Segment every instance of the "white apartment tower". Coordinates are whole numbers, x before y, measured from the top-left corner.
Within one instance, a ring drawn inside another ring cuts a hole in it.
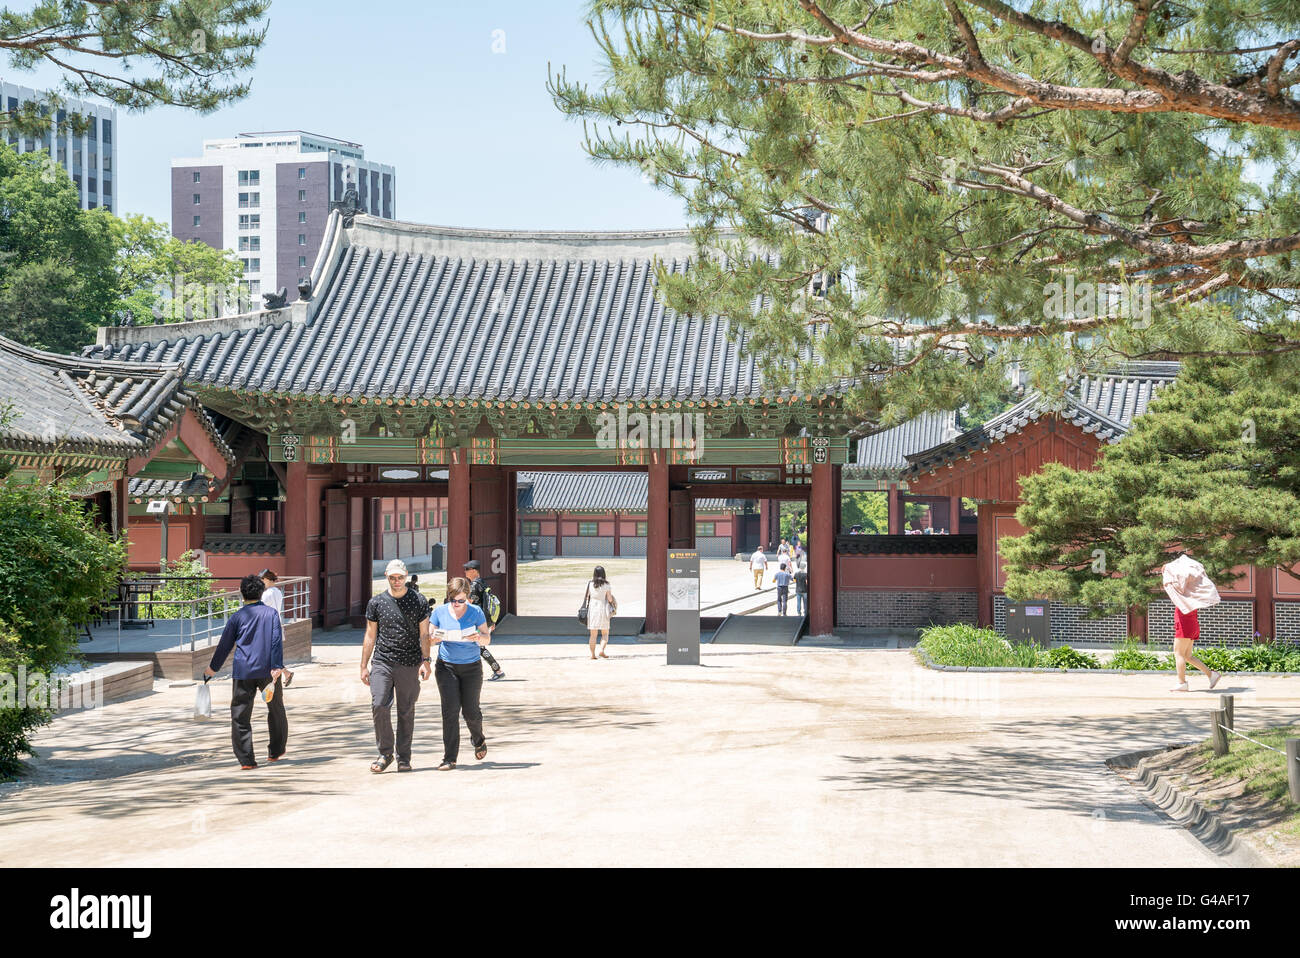
[[[114,187],[117,164],[116,109],[101,103],[68,98],[61,95],[63,105],[51,113],[49,129],[38,136],[21,135],[9,126],[3,134],[6,143],[21,153],[45,152],[53,163],[67,171],[77,188],[82,209],[104,208],[114,213],[120,208]],[[14,84],[0,80],[0,112],[13,113],[23,104],[35,101],[44,102],[49,96],[48,92]],[[86,129],[77,133],[64,125],[70,115],[86,118]]]

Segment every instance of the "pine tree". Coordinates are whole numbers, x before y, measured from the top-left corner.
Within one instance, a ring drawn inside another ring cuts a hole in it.
[[[1041,0],[1024,12],[998,0],[827,0],[594,0],[589,21],[608,77],[594,88],[554,75],[549,86],[559,109],[583,121],[587,148],[597,162],[627,166],[683,200],[700,242],[700,261],[689,274],[660,275],[660,296],[681,312],[732,316],[775,372],[802,355],[796,379],[806,389],[857,376],[863,405],[893,422],[923,408],[950,408],[993,391],[1006,363],[1024,360],[1034,387],[1056,391],[1082,365],[1121,357],[1247,355],[1296,349],[1300,237],[1300,100],[1300,6],[1268,0],[1133,0],[1104,4]]]
[[[999,543],[1007,572],[1006,593],[1014,598],[1045,597],[1112,610],[1144,605],[1160,591],[1162,566],[1181,550],[1187,550],[1220,586],[1233,581],[1235,566],[1291,567],[1300,562],[1300,397],[1291,386],[1300,374],[1300,360],[1291,355],[1247,363],[1195,360],[1161,393],[1120,442],[1105,450],[1094,470],[1073,470],[1055,463],[1021,480],[1023,501],[1016,518],[1029,529],[1026,535]]]

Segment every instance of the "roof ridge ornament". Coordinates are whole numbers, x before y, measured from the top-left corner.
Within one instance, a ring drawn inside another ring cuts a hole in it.
[[[349,178],[342,200],[330,202],[329,212],[339,211],[341,215],[343,228],[348,229],[352,228],[357,214],[366,212],[359,203],[359,194],[353,181]]]

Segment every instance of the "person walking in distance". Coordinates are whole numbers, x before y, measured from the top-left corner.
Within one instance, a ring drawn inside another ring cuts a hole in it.
[[[280,618],[282,627],[284,622],[284,596],[282,590],[275,584],[278,580],[278,576],[270,568],[261,570],[259,576],[266,587],[262,597],[263,604],[275,609]],[[281,682],[283,688],[288,688],[294,677],[294,672],[286,668],[282,669]]]
[[[417,591],[407,587],[407,570],[402,560],[394,559],[386,566],[387,590],[370,599],[366,609],[366,626],[360,672],[361,681],[371,689],[372,715],[379,756],[370,766],[371,773],[382,773],[393,763],[395,751],[399,772],[410,772],[415,708],[420,692],[420,683],[431,675],[429,620],[429,602]],[[395,740],[391,714],[396,699],[397,727]]]
[[[787,566],[786,561],[781,561],[778,570],[774,575],[773,581],[776,587],[777,607],[778,615],[783,616],[787,615],[788,605],[788,589],[793,577]]]
[[[801,559],[794,574],[795,590],[797,605],[797,614],[801,616],[805,615],[807,611],[808,589],[808,577],[806,561]]]
[[[750,568],[753,573],[754,579],[754,586],[756,590],[761,589],[764,575],[767,563],[767,558],[761,547],[756,549],[750,558]]]
[[[448,581],[445,602],[432,611],[432,640],[439,645],[435,673],[441,704],[444,755],[438,770],[454,770],[458,758],[460,739],[459,723],[462,715],[469,730],[476,759],[482,761],[488,750],[483,728],[480,698],[483,681],[480,649],[492,641],[484,611],[470,601],[471,583],[465,578],[458,577]]]
[[[283,666],[283,635],[279,614],[260,601],[265,587],[260,577],[250,574],[241,579],[240,592],[245,603],[227,621],[216,649],[204,673],[206,679],[215,676],[233,650],[231,714],[232,726],[232,747],[243,771],[257,768],[251,728],[251,715],[255,699],[260,691],[268,704],[268,761],[273,763],[282,759],[287,749],[288,723],[279,679]]]
[[[606,651],[608,645],[611,619],[616,612],[617,604],[603,567],[597,566],[593,572],[593,576],[588,585],[586,601],[588,608],[589,649],[593,660],[597,658],[596,646],[598,633],[602,639],[599,658],[608,658]]]
[[[483,612],[490,633],[495,630],[496,617],[490,607],[493,603],[490,591],[482,580],[480,572],[480,561],[471,559],[464,564],[464,576],[471,584],[470,601]],[[490,680],[494,681],[505,678],[505,673],[487,648],[481,646],[480,651],[482,659],[487,662],[493,672]]]

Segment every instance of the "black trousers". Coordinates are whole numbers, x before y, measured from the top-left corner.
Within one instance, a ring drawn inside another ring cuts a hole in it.
[[[261,691],[271,684],[272,680],[269,676],[234,680],[231,699],[232,739],[233,750],[241,765],[256,765],[251,723],[253,706]],[[267,707],[267,716],[269,736],[268,757],[277,757],[285,753],[287,747],[288,725],[284,701],[284,691],[278,678],[275,682],[275,695]]]
[[[778,586],[776,593],[777,606],[778,614],[783,616],[787,614],[788,604],[788,593],[787,589]]]
[[[481,661],[468,664],[452,664],[438,658],[435,668],[435,679],[440,693],[444,750],[443,762],[455,763],[458,758],[460,739],[460,716],[462,712],[475,749],[485,744],[480,703],[483,678]]]

